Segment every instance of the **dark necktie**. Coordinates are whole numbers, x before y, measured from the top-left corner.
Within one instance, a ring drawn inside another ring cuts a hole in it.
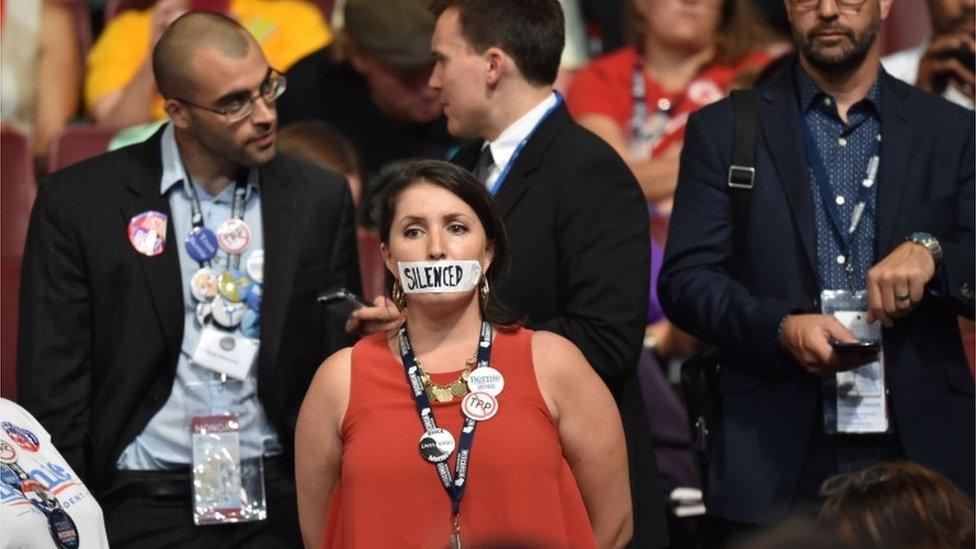
[[[492,155],[490,146],[486,144],[482,149],[478,159],[477,163],[473,172],[478,180],[485,184],[495,163]]]

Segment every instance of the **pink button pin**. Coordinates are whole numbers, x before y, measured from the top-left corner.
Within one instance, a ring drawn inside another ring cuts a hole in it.
[[[150,257],[158,255],[164,252],[167,227],[167,215],[157,211],[147,211],[134,216],[130,221],[127,232],[130,242],[135,250],[139,253]]]

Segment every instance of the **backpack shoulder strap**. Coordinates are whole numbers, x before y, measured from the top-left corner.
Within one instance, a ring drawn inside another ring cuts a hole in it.
[[[733,239],[729,265],[730,272],[734,277],[740,273],[745,244],[749,205],[749,193],[753,190],[755,182],[755,152],[757,133],[758,108],[755,90],[736,90],[731,92],[733,104],[734,128],[734,139],[732,147],[732,161],[728,171],[727,182],[732,202],[733,224]]]

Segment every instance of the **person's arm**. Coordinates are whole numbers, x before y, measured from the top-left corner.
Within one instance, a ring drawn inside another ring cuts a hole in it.
[[[90,286],[82,248],[63,194],[56,194],[55,184],[64,189],[63,183],[80,183],[76,181],[54,181],[46,179],[41,181],[29,224],[21,277],[17,366],[18,401],[36,417],[51,434],[53,443],[82,480],[86,480],[85,447],[89,430],[92,337]]]
[[[967,297],[965,288],[972,292],[976,285],[976,258],[974,254],[974,210],[976,203],[974,188],[974,139],[973,126],[971,121],[965,139],[958,140],[957,146],[961,146],[954,193],[955,212],[945,211],[954,218],[953,232],[949,234],[934,234],[943,252],[942,265],[936,265],[931,252],[920,244],[907,241],[901,244],[869,270],[867,282],[869,305],[869,319],[877,319],[890,328],[897,319],[907,316],[925,299],[927,287],[935,290],[934,295],[940,296],[946,306],[969,318],[973,318],[973,302],[971,294]],[[915,226],[909,230],[930,233],[939,233],[925,226]],[[896,296],[910,296],[901,300]]]
[[[572,470],[588,513],[598,546],[602,548],[623,547],[630,540],[633,530],[633,520],[625,441],[621,420],[612,396],[577,348],[561,336],[546,332],[535,332],[532,341],[532,355],[539,387],[558,429],[563,451]]]
[[[79,109],[82,78],[81,54],[72,13],[69,7],[61,3],[45,1],[42,8],[42,23],[40,27],[40,46],[36,89],[34,154],[38,156],[47,154],[50,140],[72,119]]]
[[[631,160],[626,138],[616,121],[606,115],[594,113],[580,115],[577,119],[578,123],[603,139],[622,157],[636,177],[647,202],[655,203],[667,200],[673,196],[677,183],[680,149],[680,145],[674,145],[658,157],[647,160],[637,161]]]
[[[296,426],[295,452],[296,482],[299,520],[303,540],[306,547],[320,547],[324,532],[325,522],[334,490],[339,480],[342,451],[342,424],[349,401],[351,366],[351,348],[345,348],[328,358],[318,370],[303,401]]]
[[[91,115],[98,124],[115,127],[124,127],[152,121],[152,104],[158,93],[152,69],[151,53],[156,43],[170,23],[187,10],[187,0],[159,0],[152,10],[148,47],[148,52],[141,60],[135,73],[121,88],[104,94],[94,100],[91,105]],[[125,47],[125,37],[113,33],[114,39],[105,47],[114,48]],[[98,67],[92,67],[96,69],[88,78],[99,78]],[[101,59],[101,55],[96,55],[94,51],[91,60]],[[121,67],[103,67],[104,69],[121,70]],[[109,57],[105,62],[111,62]],[[90,61],[93,66],[97,63]]]
[[[632,375],[637,363],[646,325],[650,243],[646,205],[632,174],[614,157],[606,154],[577,166],[568,167],[570,174],[560,191],[555,231],[563,316],[534,324],[531,328],[558,333],[573,342],[612,390]]]
[[[722,160],[712,137],[724,138],[706,126],[700,113],[693,113],[689,118],[681,159],[681,167],[664,260],[658,284],[658,295],[665,314],[674,324],[700,338],[720,347],[730,356],[739,357],[758,367],[772,367],[782,370],[796,368],[779,344],[780,323],[789,314],[797,309],[797,304],[762,296],[753,296],[745,286],[731,277],[727,271],[727,263],[732,247],[732,205],[726,182],[727,165]],[[727,107],[729,125],[723,127],[728,139],[732,138],[731,107]]]

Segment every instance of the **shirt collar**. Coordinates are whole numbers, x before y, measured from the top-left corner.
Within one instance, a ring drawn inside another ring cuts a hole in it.
[[[160,195],[166,195],[174,185],[182,185],[186,175],[175,138],[175,134],[172,123],[168,123],[164,129],[161,138],[161,152],[162,174],[160,184]],[[247,177],[248,197],[259,189],[259,171],[255,168],[249,168]]]
[[[486,143],[491,149],[492,157],[496,166],[503,168],[507,165],[519,144],[527,138],[553,106],[557,104],[557,95],[552,93],[503,131],[496,140]]]
[[[806,114],[814,105],[816,101],[822,101],[824,97],[830,97],[833,103],[833,98],[819,87],[810,77],[803,68],[801,62],[795,62],[795,77],[797,85],[798,95],[802,114]],[[884,69],[879,66],[878,75],[864,98],[854,105],[860,105],[865,103],[872,106],[877,113],[880,114],[881,108],[881,100],[880,77]],[[830,108],[836,112],[836,107],[832,104]]]

